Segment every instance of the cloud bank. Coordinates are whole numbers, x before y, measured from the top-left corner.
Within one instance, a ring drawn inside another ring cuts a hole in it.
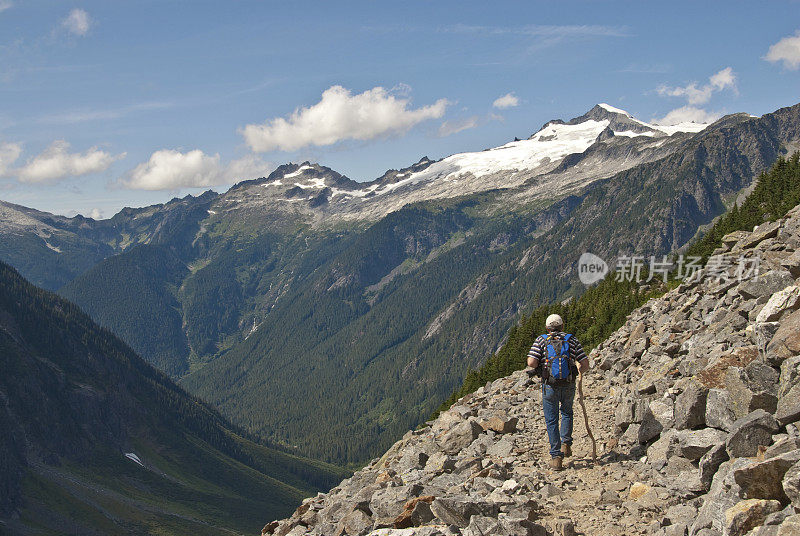
[[[115,161],[125,157],[125,153],[113,155],[94,146],[83,153],[69,153],[70,144],[63,140],[57,140],[40,154],[28,160],[24,166],[14,169],[7,169],[5,173],[16,177],[18,181],[26,183],[44,183],[53,182],[69,176],[78,176],[105,171]],[[15,144],[7,144],[12,146],[7,154],[13,156],[12,162],[18,158],[21,148]],[[4,160],[2,147],[0,149],[0,159]],[[3,166],[0,165],[0,173]]]
[[[519,99],[512,93],[514,92],[510,92],[498,98],[493,102],[492,107],[499,109],[506,109],[518,106],[519,104]]]
[[[785,69],[794,70],[800,68],[800,30],[798,30],[794,36],[785,37],[770,47],[764,59],[773,63],[782,62]]]
[[[265,152],[274,150],[291,151],[310,146],[326,146],[345,140],[370,140],[387,136],[403,134],[421,122],[442,117],[449,103],[447,99],[439,99],[434,104],[414,109],[410,107],[410,99],[394,94],[381,87],[376,87],[354,96],[347,88],[336,85],[324,91],[320,101],[312,106],[299,108],[285,118],[274,118],[262,124],[249,124],[239,130],[247,145],[255,152]]]
[[[174,150],[165,149],[154,152],[148,161],[138,165],[120,181],[121,186],[129,189],[146,190],[174,190],[190,187],[209,187],[265,175],[273,166],[254,155],[249,155],[222,166],[219,155],[206,155],[202,150],[192,150],[184,153]]]
[[[674,125],[687,122],[706,123],[712,123],[721,117],[721,114],[714,112],[709,112],[700,108],[689,106],[684,106],[671,111],[662,118],[654,118],[651,122],[657,125]]]
[[[709,78],[709,83],[699,87],[697,82],[693,82],[684,87],[671,87],[663,85],[657,89],[658,94],[662,96],[677,97],[685,98],[689,105],[695,105],[704,104],[708,102],[714,92],[722,91],[727,88],[736,91],[736,76],[731,67],[727,67],[713,75]]]
[[[731,67],[727,67],[710,76],[707,83],[701,86],[696,81],[684,86],[671,87],[664,85],[657,88],[657,93],[661,96],[682,98],[687,101],[687,105],[674,109],[661,118],[652,118],[653,123],[663,125],[673,125],[687,122],[710,123],[721,117],[720,113],[708,111],[698,106],[709,102],[714,94],[727,89],[737,93],[736,76]]]

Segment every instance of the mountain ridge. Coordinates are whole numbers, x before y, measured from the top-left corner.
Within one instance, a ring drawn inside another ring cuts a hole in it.
[[[340,470],[328,465],[306,460],[248,441],[214,409],[188,394],[160,372],[144,362],[110,332],[100,329],[73,304],[28,283],[8,265],[0,262],[0,359],[4,373],[0,379],[0,421],[3,427],[0,455],[0,526],[14,534],[26,534],[37,527],[49,531],[91,534],[168,530],[180,534],[216,534],[236,530],[255,530],[255,518],[247,509],[290,510],[302,494],[326,487]]]

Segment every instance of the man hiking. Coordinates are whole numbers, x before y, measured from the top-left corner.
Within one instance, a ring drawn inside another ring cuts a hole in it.
[[[560,315],[552,314],[546,320],[547,333],[538,337],[530,349],[527,359],[527,365],[535,369],[541,365],[543,391],[542,398],[544,416],[550,445],[550,466],[553,470],[561,471],[564,457],[571,456],[571,451],[573,424],[573,406],[578,370],[582,373],[588,370],[589,362],[579,341],[572,335],[563,332],[564,322]],[[562,417],[559,431],[559,412]]]

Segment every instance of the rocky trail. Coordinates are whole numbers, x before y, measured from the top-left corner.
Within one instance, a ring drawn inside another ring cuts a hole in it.
[[[540,381],[523,370],[494,381],[465,397],[424,427],[409,432],[383,455],[327,493],[306,500],[289,519],[268,523],[261,533],[281,536],[318,535],[425,536],[448,535],[547,535],[779,536],[800,535],[800,296],[800,206],[781,220],[727,236],[703,272],[633,312],[623,326],[590,354],[593,366],[584,379],[585,400],[598,449],[598,461],[592,462],[591,445],[576,396],[573,454],[560,473],[548,469],[549,450],[541,406]]]

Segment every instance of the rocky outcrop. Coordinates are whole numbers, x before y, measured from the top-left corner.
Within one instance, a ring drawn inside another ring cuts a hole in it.
[[[591,450],[576,403],[574,458],[567,459],[565,472],[550,472],[538,381],[522,371],[490,383],[462,399],[435,420],[407,434],[387,452],[328,493],[307,499],[291,518],[266,525],[264,535],[394,535],[649,534],[686,536],[796,534],[800,509],[800,328],[797,252],[800,247],[800,210],[797,206],[786,218],[750,233],[730,234],[710,262],[729,268],[712,276],[707,270],[633,312],[622,327],[592,352],[593,368],[584,381],[585,397],[600,456],[594,464],[589,455]],[[758,276],[738,277],[734,258],[758,264]]]

